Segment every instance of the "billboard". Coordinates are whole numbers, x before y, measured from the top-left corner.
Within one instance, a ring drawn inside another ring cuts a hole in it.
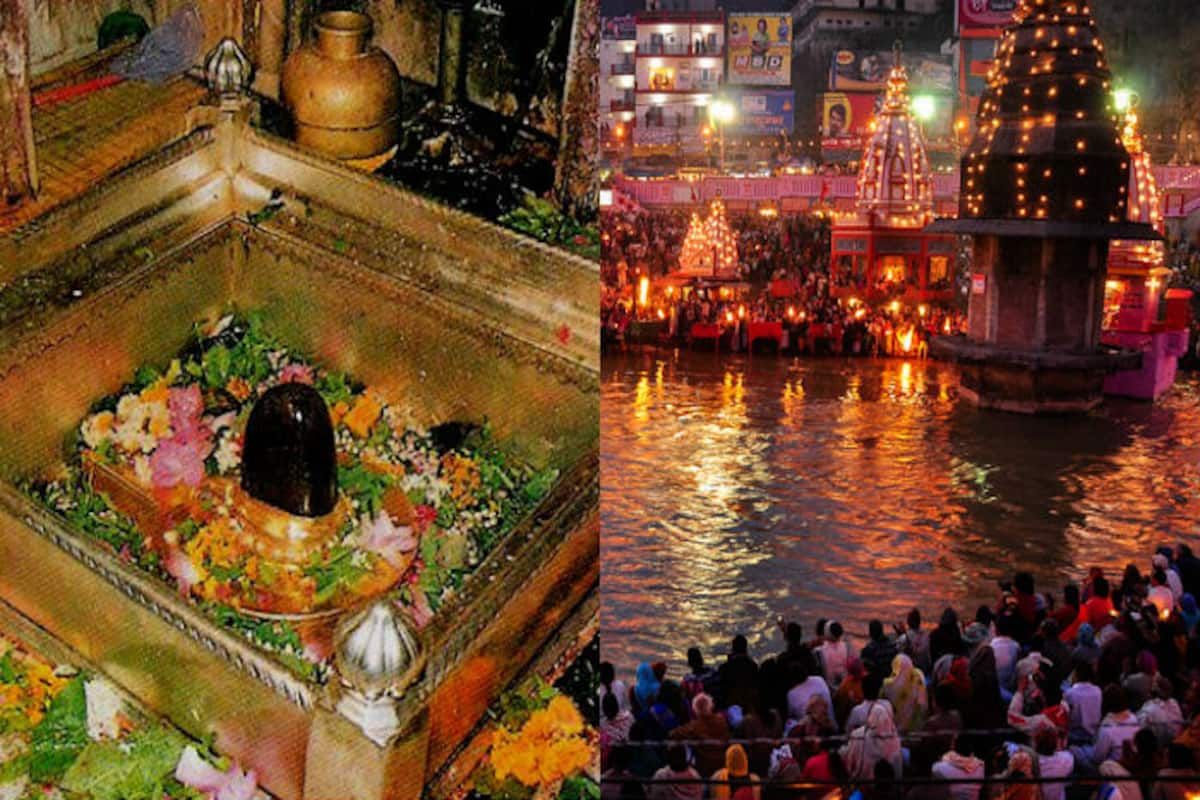
[[[603,18],[601,22],[601,38],[605,40],[636,40],[636,21],[633,15],[623,16]]]
[[[880,95],[873,93],[828,92],[820,95],[819,110],[821,117],[820,121],[822,136],[828,139],[855,139],[865,136],[869,133],[869,124],[876,111]]]
[[[738,111],[734,128],[739,135],[754,136],[776,135],[782,130],[790,134],[794,131],[795,123],[794,113],[795,97],[791,90],[747,90],[740,91],[733,99]]]
[[[727,19],[728,83],[737,84],[784,86],[791,86],[792,21],[789,13],[744,14],[729,14]]]
[[[960,30],[964,28],[1001,28],[1006,26],[1012,21],[1013,13],[1017,5],[1017,0],[957,0],[958,26]]]
[[[894,61],[894,54],[889,51],[858,51],[844,49],[834,52],[830,73],[829,87],[831,91],[870,92],[882,91]],[[908,72],[911,89],[915,91],[932,92],[952,92],[954,88],[953,69],[948,59],[936,56],[913,53],[905,53],[901,58]]]

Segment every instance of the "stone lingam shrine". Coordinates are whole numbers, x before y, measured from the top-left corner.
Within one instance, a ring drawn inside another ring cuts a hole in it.
[[[977,118],[977,131],[962,161],[959,219],[934,223],[929,230],[974,236],[967,336],[935,339],[934,351],[961,363],[961,394],[979,406],[1026,413],[1079,412],[1101,402],[1106,373],[1140,366],[1141,352],[1101,347],[1105,279],[1110,240],[1156,240],[1160,236],[1149,224],[1128,221],[1130,159],[1110,110],[1111,82],[1104,50],[1089,6],[1082,0],[1023,0],[1002,39]]]
[[[912,303],[948,301],[953,297],[952,279],[955,244],[954,235],[925,230],[934,217],[933,180],[919,124],[911,117],[907,73],[900,61],[900,50],[897,44],[882,108],[872,124],[874,130],[865,148],[857,184],[857,198],[855,210],[833,217],[831,275],[836,295],[861,297],[873,301],[901,298]]]

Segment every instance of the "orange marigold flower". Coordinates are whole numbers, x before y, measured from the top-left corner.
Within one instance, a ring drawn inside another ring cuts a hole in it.
[[[353,434],[361,439],[366,437],[382,412],[382,404],[369,393],[364,393],[356,401],[351,409],[345,416],[342,421]]]
[[[225,390],[239,402],[246,400],[250,396],[252,389],[249,383],[244,379],[240,377],[233,377],[226,383]]]

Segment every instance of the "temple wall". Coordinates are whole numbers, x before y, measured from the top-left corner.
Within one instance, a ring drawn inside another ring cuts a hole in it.
[[[117,10],[126,9],[142,15],[152,27],[161,23],[172,13],[185,4],[186,0],[27,0],[30,20],[30,59],[31,73],[36,76],[93,53],[97,50],[97,35],[101,22],[107,14]],[[206,26],[205,51],[214,46],[226,29],[238,26],[239,4],[222,0],[196,0]]]

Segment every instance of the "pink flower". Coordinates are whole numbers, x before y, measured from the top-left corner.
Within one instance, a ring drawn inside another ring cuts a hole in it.
[[[419,588],[413,587],[410,589],[412,602],[409,608],[414,625],[420,630],[427,626],[433,617],[433,612],[426,596]]]
[[[168,400],[168,406],[170,414],[170,424],[173,432],[177,436],[187,432],[196,430],[200,425],[201,415],[203,411],[203,401],[199,386],[195,383],[183,388],[177,387],[170,389]]]
[[[286,383],[295,382],[312,385],[313,381],[312,368],[306,365],[293,363],[284,366],[279,375],[279,383]]]
[[[232,764],[227,772],[222,772],[204,761],[190,744],[185,748],[175,769],[174,777],[179,783],[206,794],[209,800],[253,800],[257,790],[256,773],[252,770],[244,773],[236,764]]]
[[[418,532],[423,534],[437,518],[437,512],[435,508],[427,504],[422,504],[415,507],[415,525]]]
[[[192,561],[182,549],[171,547],[164,563],[164,569],[176,580],[180,594],[185,597],[189,595],[192,586],[200,581],[200,575]]]
[[[418,544],[411,527],[395,525],[387,513],[381,512],[372,520],[364,515],[360,520],[360,528],[357,535],[357,544],[364,550],[375,553],[398,569],[403,565],[402,554],[413,551]]]
[[[178,485],[197,486],[203,480],[205,472],[204,462],[213,448],[206,429],[198,427],[175,436],[159,445],[150,458],[151,481],[154,488],[170,488]]]

